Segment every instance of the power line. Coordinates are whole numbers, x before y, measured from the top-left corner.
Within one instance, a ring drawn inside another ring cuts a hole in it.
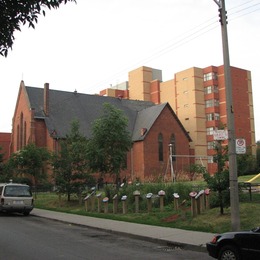
[[[166,54],[167,53],[176,49],[180,47],[207,33],[208,32],[213,30],[219,27],[218,25],[217,16],[212,17],[214,18],[209,19],[187,31],[181,35],[178,36],[165,43],[163,48],[161,47],[156,48],[153,53],[149,57],[142,59],[138,61],[134,64],[126,67],[116,73],[110,77],[101,81],[96,83],[92,88],[98,87],[106,83],[106,82],[115,80],[119,76],[129,72],[129,70],[137,67],[138,65],[146,63]],[[254,9],[233,18],[233,16],[244,11],[260,5],[260,2],[255,4],[251,5],[230,13],[228,17],[231,17],[230,21],[237,19],[241,17],[260,10],[260,8]],[[251,0],[234,7],[230,8],[230,10],[235,10],[254,1],[255,0]],[[174,40],[174,42],[171,41]]]
[[[260,10],[260,8],[256,8],[258,9],[250,10],[247,12],[239,15],[231,19],[232,20],[234,20],[238,18],[249,14],[257,11]],[[260,6],[260,3],[256,3],[258,4],[255,4],[251,6],[244,8],[232,13],[231,15],[236,14],[237,14],[244,11],[245,10],[247,10],[251,8],[256,6]]]
[[[232,7],[228,10],[231,10],[236,9],[242,6],[255,1],[256,0],[252,0],[248,1],[239,5]]]

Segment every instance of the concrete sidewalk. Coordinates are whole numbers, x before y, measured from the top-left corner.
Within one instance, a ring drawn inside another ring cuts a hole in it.
[[[107,219],[89,217],[52,211],[38,209],[34,208],[31,215],[64,222],[103,230],[108,231],[139,238],[140,239],[148,240],[156,242],[164,243],[170,246],[175,246],[190,250],[199,251],[206,251],[206,243],[212,240],[214,234],[195,231],[190,231],[173,228],[162,227],[132,223]]]

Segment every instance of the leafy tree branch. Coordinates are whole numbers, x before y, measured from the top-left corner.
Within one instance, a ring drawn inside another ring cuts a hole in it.
[[[45,16],[45,8],[51,9],[55,9],[59,8],[62,3],[66,4],[68,2],[76,2],[76,0],[14,0],[1,0],[0,3],[0,54],[6,57],[8,54],[8,50],[12,48],[14,40],[15,40],[14,33],[16,30],[21,31],[21,26],[27,24],[29,25],[29,27],[35,28],[35,24],[38,22],[38,18],[41,14]]]

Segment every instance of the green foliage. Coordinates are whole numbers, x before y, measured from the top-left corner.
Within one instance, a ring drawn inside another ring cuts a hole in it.
[[[112,198],[117,194],[120,201],[122,196],[127,195],[128,207],[129,211],[134,213],[135,203],[135,198],[133,194],[137,189],[140,193],[140,198],[139,203],[141,212],[147,209],[147,201],[146,196],[149,192],[153,194],[152,198],[153,208],[159,208],[159,199],[158,192],[161,190],[165,191],[165,195],[164,200],[165,206],[168,205],[171,209],[173,206],[173,194],[178,193],[180,197],[180,203],[185,202],[185,205],[190,205],[190,200],[189,193],[192,191],[200,192],[199,191],[206,188],[206,183],[201,183],[200,185],[196,185],[192,182],[187,182],[165,183],[145,183],[145,184],[137,182],[131,185],[125,185],[117,189],[115,185],[110,185],[104,186],[105,196],[108,197],[110,202],[112,202]]]
[[[237,155],[237,162],[238,176],[247,175],[252,174],[257,172],[257,162],[255,156],[252,155],[248,153],[244,154]]]
[[[60,143],[61,148],[59,153],[53,155],[52,162],[54,173],[54,178],[55,182],[58,192],[67,194],[68,202],[72,193],[75,193],[79,195],[79,197],[88,184],[93,184],[93,179],[88,172],[88,166],[86,154],[87,154],[87,141],[85,137],[81,134],[79,130],[80,126],[78,121],[73,121],[71,125],[71,129],[65,140],[62,140]]]
[[[29,24],[29,27],[35,28],[35,25],[38,21],[38,16],[42,14],[45,16],[45,12],[44,8],[55,9],[59,8],[60,4],[70,2],[77,2],[74,0],[41,0],[19,1],[13,1],[10,0],[6,1],[1,1],[0,4],[1,15],[0,18],[0,53],[3,57],[8,55],[8,49],[12,47],[14,39],[14,30],[20,30],[21,25]]]
[[[55,211],[67,212],[68,213],[101,218],[138,223],[149,225],[160,226],[190,230],[194,230],[215,233],[220,233],[230,231],[231,223],[230,208],[227,208],[224,215],[219,214],[218,209],[216,208],[206,210],[196,217],[192,217],[190,213],[190,208],[188,204],[185,204],[183,210],[175,211],[173,203],[167,204],[165,200],[165,207],[163,212],[161,212],[157,204],[156,198],[151,212],[147,213],[147,200],[141,196],[140,201],[140,211],[138,214],[134,213],[134,204],[130,201],[127,202],[128,208],[127,214],[120,214],[122,211],[122,204],[119,200],[119,208],[118,214],[112,214],[112,200],[109,204],[109,213],[104,213],[103,204],[100,213],[96,211],[92,212],[86,212],[84,205],[79,205],[78,201],[74,199],[69,202],[64,197],[58,198],[57,194],[48,192],[49,193],[40,193],[35,201],[35,206],[38,208],[47,209]],[[259,225],[259,219],[260,209],[259,205],[260,199],[260,194],[255,193],[253,197],[253,201],[249,203],[249,198],[248,194],[242,194],[244,198],[242,202],[240,202],[241,229],[245,230]],[[127,188],[134,190],[136,187],[130,184]],[[185,183],[185,187],[194,185],[191,183]],[[145,184],[139,189],[143,190],[147,184]],[[210,198],[214,195],[211,192]],[[180,182],[180,187],[183,185]]]
[[[216,192],[217,196],[213,199],[211,200],[212,202],[212,206],[214,207],[219,206],[220,208],[220,212],[223,216],[224,212],[224,207],[226,206],[227,207],[230,203],[230,193],[228,189],[229,189],[229,173],[228,169],[224,168],[226,167],[226,162],[228,159],[228,146],[224,146],[222,145],[222,141],[218,141],[215,146],[215,150],[216,154],[214,156],[214,160],[217,164],[218,165],[218,169],[216,173],[212,176],[209,175],[211,174],[206,173],[205,172],[203,176],[208,186],[211,190]]]
[[[11,179],[14,179],[13,168],[14,167],[10,166],[9,162],[5,162],[7,163],[1,163],[0,178],[0,182],[4,182],[3,183],[7,182]]]
[[[210,197],[210,206],[211,208],[215,208],[219,207],[220,211],[220,212],[223,216],[224,212],[224,208],[228,208],[228,207],[230,204],[230,193],[229,189],[228,189],[221,191],[221,195],[217,192],[213,192],[215,191],[211,190]]]
[[[206,168],[204,166],[197,164],[193,164],[189,165],[189,173],[190,181],[193,181],[195,178],[197,174],[204,174],[206,172]]]
[[[216,152],[214,156],[213,157],[214,163],[215,161],[218,165],[218,171],[219,173],[223,171],[225,167],[225,165],[228,160],[228,146],[222,146],[222,141],[217,141],[214,147],[215,152]]]
[[[116,174],[114,175],[118,176],[121,170],[126,168],[126,159],[127,153],[130,149],[132,144],[130,133],[127,129],[128,123],[127,117],[124,116],[122,111],[107,103],[105,103],[103,107],[103,115],[99,118],[95,120],[92,126],[92,137],[88,143],[87,155],[90,169],[94,172]]]
[[[3,161],[4,153],[1,152],[3,148],[0,146],[0,163],[4,162]]]
[[[207,183],[209,188],[213,191],[217,192],[217,197],[213,200],[212,201],[212,206],[219,206],[220,208],[220,213],[224,215],[224,207],[225,207],[229,206],[230,200],[230,193],[228,189],[229,187],[229,171],[227,170],[223,170],[225,171],[215,173],[212,177],[208,173],[204,174],[204,178]]]
[[[20,176],[22,177],[26,176],[30,178],[30,177],[34,179],[34,183],[37,184],[38,181],[46,179],[46,173],[44,170],[45,163],[49,160],[50,155],[48,151],[44,148],[40,147],[38,147],[34,144],[31,143],[26,146],[21,150],[18,152],[12,154],[10,159],[7,165],[6,170],[11,176],[13,171],[17,172],[16,173],[16,176]]]
[[[4,173],[3,170],[4,172],[3,167],[4,167],[3,160],[4,155],[2,152],[1,154],[2,148],[0,145],[0,179],[1,177]]]
[[[18,168],[14,166],[13,162],[11,162],[11,159],[3,164],[2,165],[2,170],[0,174],[0,182],[4,183],[8,183],[11,180],[16,183],[23,183],[32,186],[32,184],[33,184],[31,179],[30,176],[25,176],[18,174],[17,169]]]
[[[257,145],[256,156],[256,162],[257,172],[259,172],[260,170],[260,141],[257,141]]]

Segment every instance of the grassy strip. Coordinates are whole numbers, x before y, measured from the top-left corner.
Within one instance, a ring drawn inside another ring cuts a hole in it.
[[[158,207],[153,207],[151,213],[143,210],[138,213],[134,213],[130,211],[126,214],[122,214],[122,208],[119,207],[119,212],[116,214],[111,213],[105,214],[102,208],[102,213],[94,212],[86,212],[84,205],[79,203],[75,198],[68,202],[65,197],[59,198],[57,194],[53,193],[39,193],[35,202],[35,207],[50,210],[75,214],[94,217],[111,219],[115,220],[159,226],[177,228],[188,230],[216,233],[220,233],[230,231],[231,225],[231,221],[230,208],[225,209],[225,215],[219,215],[219,208],[216,208],[205,211],[196,217],[191,216],[190,208],[188,205],[177,211],[174,210],[173,204],[165,206],[162,213]],[[241,199],[240,208],[241,229],[246,230],[260,225],[260,194],[254,194],[252,202],[248,202],[248,194],[244,194]],[[112,205],[109,205],[109,212],[112,212]]]
[[[255,175],[251,175],[239,176],[238,179],[239,182],[246,182],[250,180],[257,175],[257,174]],[[254,180],[253,179],[252,183],[260,183],[260,176],[258,177]]]

